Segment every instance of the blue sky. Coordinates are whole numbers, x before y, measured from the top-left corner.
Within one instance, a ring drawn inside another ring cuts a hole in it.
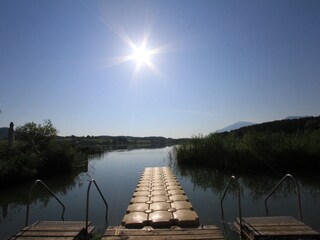
[[[2,0],[0,7],[0,126],[7,126],[12,121],[18,126],[31,121],[42,123],[44,119],[51,119],[61,135],[115,135],[185,137],[209,133],[238,121],[264,122],[280,119],[294,115],[320,115],[320,1],[303,0],[299,1],[219,1],[215,0],[185,1],[121,1],[96,1]],[[150,57],[149,64],[143,64],[137,69],[137,60],[119,61],[133,54],[131,43],[139,47],[146,38],[146,50],[156,49]]]

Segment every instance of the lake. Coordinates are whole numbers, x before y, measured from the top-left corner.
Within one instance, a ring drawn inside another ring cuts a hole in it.
[[[138,181],[145,167],[169,166],[173,167],[174,172],[192,204],[199,216],[201,224],[214,224],[222,227],[221,220],[220,200],[231,174],[203,168],[175,166],[169,156],[170,147],[155,149],[147,149],[125,150],[106,152],[89,160],[87,169],[79,172],[45,180],[46,183],[66,206],[65,220],[85,220],[86,194],[89,180],[92,178],[96,180],[109,205],[109,225],[120,225]],[[0,240],[12,235],[24,226],[28,191],[32,183],[27,183],[1,191],[0,206]],[[283,176],[275,172],[265,175],[238,175],[241,187],[242,207],[243,216],[265,216],[264,200],[268,193]],[[320,230],[320,176],[297,176],[296,178],[300,185],[303,220],[316,230]],[[29,224],[39,220],[60,220],[61,208],[57,201],[45,192],[39,184],[32,192],[32,202],[30,206]],[[285,183],[282,188],[273,195],[269,202],[269,210],[271,215],[290,215],[297,218],[297,203],[294,185]],[[104,232],[105,224],[104,217],[106,208],[93,185],[90,196],[90,219],[100,232]],[[232,187],[224,202],[225,220],[225,225],[229,230],[238,212],[236,194],[236,190]],[[236,234],[228,230],[228,234],[231,239],[238,239]]]

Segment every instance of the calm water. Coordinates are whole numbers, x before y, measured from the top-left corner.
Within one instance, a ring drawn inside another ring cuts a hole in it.
[[[129,150],[108,152],[92,159],[88,163],[88,169],[81,173],[76,173],[67,176],[63,176],[45,181],[52,189],[66,206],[65,220],[85,220],[86,193],[89,179],[95,178],[109,205],[109,225],[120,225],[121,221],[133,192],[145,167],[167,166],[171,164],[168,153],[171,148],[167,147],[160,149],[151,149]],[[213,224],[221,226],[220,199],[230,175],[215,171],[205,169],[189,168],[182,169],[175,166],[174,171],[200,218],[201,224]],[[24,226],[26,207],[27,194],[30,182],[17,187],[1,191],[0,206],[0,239],[4,239],[15,233]],[[243,216],[265,216],[264,200],[271,188],[282,176],[275,174],[267,176],[240,176],[243,212]],[[310,176],[297,178],[301,187],[303,220],[315,229],[320,230],[320,176]],[[29,223],[39,220],[59,220],[61,214],[60,207],[55,200],[45,193],[40,185],[34,189],[30,211]],[[294,186],[290,184],[285,184],[280,193],[276,194],[270,201],[269,207],[271,215],[292,215],[297,217],[297,209]],[[100,232],[104,231],[105,226],[104,220],[105,208],[95,189],[92,186],[90,202],[90,219]],[[236,197],[232,190],[227,196],[224,205],[225,211],[226,225],[229,229],[232,222],[237,215]],[[233,232],[228,231],[229,237],[236,238]]]

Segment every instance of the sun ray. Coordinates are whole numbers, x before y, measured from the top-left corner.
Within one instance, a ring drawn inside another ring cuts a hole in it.
[[[156,55],[171,52],[177,51],[181,50],[182,43],[189,39],[190,37],[167,44],[160,46],[152,48],[148,48],[149,40],[153,29],[152,24],[153,21],[150,21],[150,19],[146,19],[143,34],[141,41],[141,45],[136,44],[133,40],[129,35],[118,22],[113,19],[113,22],[110,17],[106,18],[100,15],[92,8],[88,7],[93,14],[109,29],[113,32],[128,46],[132,53],[124,56],[121,56],[108,59],[105,67],[107,67],[119,64],[130,61],[136,61],[136,65],[134,69],[133,75],[135,75],[145,66],[158,76],[163,76],[158,67],[152,62],[152,58]]]
[[[152,72],[153,70],[154,74],[160,78],[165,78],[165,75],[155,66],[157,65],[155,65],[151,62],[147,63],[148,66],[151,70]]]
[[[109,64],[107,65],[110,66],[111,66],[119,64],[132,60],[132,57],[127,55],[126,56],[122,56],[111,58],[108,59]]]

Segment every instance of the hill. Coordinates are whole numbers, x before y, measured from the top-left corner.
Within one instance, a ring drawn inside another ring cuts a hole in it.
[[[218,133],[225,132],[229,132],[233,130],[236,130],[243,127],[254,125],[256,123],[241,121],[240,121],[223,128],[216,131]]]
[[[289,116],[287,117],[283,120],[290,120],[304,118],[313,117],[311,116]]]
[[[265,132],[272,133],[288,133],[286,134],[310,130],[308,131],[316,130],[320,129],[320,116],[316,117],[306,117],[278,120],[270,122],[267,122],[250,126],[244,127],[233,131],[231,131],[235,133],[239,133],[243,134],[249,132],[253,132],[253,131],[261,133]]]

